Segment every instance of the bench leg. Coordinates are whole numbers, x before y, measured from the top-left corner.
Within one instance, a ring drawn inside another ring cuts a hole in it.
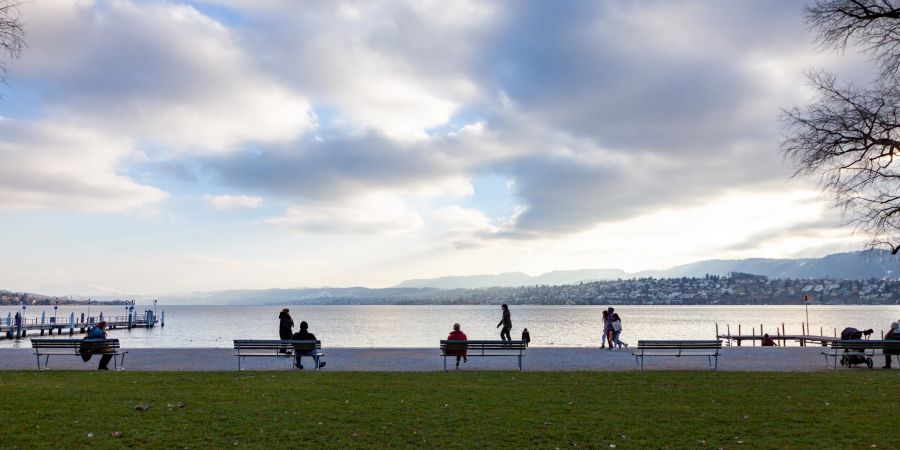
[[[41,370],[41,355],[37,354],[36,355],[38,370]]]
[[[113,357],[114,365],[117,371],[120,371],[125,370],[124,360],[127,353],[127,352],[121,354],[121,356],[120,360],[118,364],[116,364],[116,360],[115,356]]]
[[[238,370],[241,371],[242,369],[242,356],[238,355]]]
[[[717,372],[717,365],[718,359],[718,355],[719,354],[715,355],[715,362],[714,371]]]
[[[518,355],[518,367],[519,371],[522,371],[522,354]]]
[[[447,359],[446,355],[444,355],[443,360],[443,371],[446,372],[447,370]]]

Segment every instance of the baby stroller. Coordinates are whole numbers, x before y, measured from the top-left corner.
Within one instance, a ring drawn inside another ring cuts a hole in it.
[[[869,368],[873,368],[873,361],[871,357],[866,355],[864,350],[855,350],[845,349],[840,361],[841,366],[852,367],[858,365],[864,364]],[[874,330],[871,329],[861,331],[852,327],[847,327],[841,332],[841,340],[861,340],[864,336],[867,341]]]

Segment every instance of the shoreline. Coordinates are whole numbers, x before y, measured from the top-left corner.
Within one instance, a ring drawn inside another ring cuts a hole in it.
[[[328,364],[322,371],[383,372],[426,372],[443,370],[443,359],[438,348],[326,348],[324,350]],[[726,347],[721,350],[718,363],[718,371],[765,372],[802,372],[831,371],[822,355],[823,347]],[[523,359],[523,370],[531,372],[606,371],[639,373],[631,350],[610,350],[595,348],[563,347],[532,347],[527,350]],[[124,348],[129,352],[124,360],[127,371],[237,371],[237,359],[232,348]],[[645,371],[673,370],[680,371],[710,371],[705,357],[647,357],[644,366]],[[36,360],[32,348],[13,349],[0,349],[0,371],[36,371]],[[460,363],[460,371],[503,370],[516,370],[516,357],[479,357],[471,356],[467,364]],[[245,371],[297,371],[291,367],[294,358],[259,357],[245,359]],[[96,370],[98,357],[86,363],[73,355],[57,355],[51,357],[49,363],[50,370]],[[883,359],[879,354],[875,359],[875,369],[868,369],[862,366],[849,369],[838,366],[838,370],[882,371]],[[448,358],[448,369],[453,372],[455,362]],[[304,364],[311,367],[312,360],[304,357]],[[900,366],[895,359],[894,371],[900,370]]]

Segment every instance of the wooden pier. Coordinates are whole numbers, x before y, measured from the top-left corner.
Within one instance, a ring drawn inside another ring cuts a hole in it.
[[[833,341],[839,339],[831,336],[811,335],[785,335],[778,334],[769,336],[778,343],[780,340],[782,347],[786,341],[798,342],[800,346],[804,346],[809,342],[819,343],[823,348]],[[755,341],[761,341],[764,336],[756,335],[739,335],[724,334],[716,336],[721,339],[731,342],[735,342],[737,346],[741,346],[742,341],[752,341],[755,346]]]
[[[819,334],[812,334],[809,328],[806,324],[800,324],[801,332],[798,334],[787,334],[785,324],[782,323],[780,329],[778,326],[774,327],[774,333],[768,332],[770,338],[783,347],[788,342],[796,342],[801,346],[805,346],[811,342],[826,347],[832,342],[840,339],[837,328],[833,329],[833,336],[824,335],[823,327],[820,327]],[[742,333],[742,324],[737,324],[737,333],[732,333],[730,324],[726,325],[726,333],[720,334],[719,324],[715,323],[717,339],[722,339],[726,341],[726,345],[731,346],[733,342],[740,347],[743,341],[749,341],[753,346],[757,345],[757,341],[761,341],[766,333],[762,323],[757,330],[756,326],[751,326],[751,334],[746,334]],[[884,333],[882,330],[882,338]]]
[[[58,335],[71,335],[85,333],[92,327],[102,320],[107,322],[107,330],[141,328],[152,328],[159,324],[165,324],[150,309],[141,314],[130,314],[126,316],[113,316],[105,317],[101,314],[97,317],[77,318],[72,312],[67,320],[58,320],[64,318],[49,318],[45,316],[26,319],[18,323],[12,318],[3,318],[0,322],[0,339],[15,339],[26,338],[30,336],[40,336],[57,334]]]

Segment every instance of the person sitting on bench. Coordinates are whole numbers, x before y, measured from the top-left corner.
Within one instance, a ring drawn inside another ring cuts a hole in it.
[[[885,340],[900,340],[900,323],[896,322],[892,322],[890,326],[891,328],[888,332],[884,337]],[[883,351],[885,359],[885,364],[881,369],[891,369],[891,360],[893,356],[897,354],[896,350],[888,349],[884,349]]]
[[[291,339],[296,340],[311,341],[315,342],[317,340],[315,335],[309,332],[308,331],[308,325],[306,321],[301,321],[300,326],[300,330],[292,335]],[[295,365],[298,369],[303,369],[301,362],[301,356],[311,356],[317,352],[315,345],[311,351],[302,351],[296,348],[295,349],[295,356],[296,360]],[[325,367],[326,363],[322,360],[319,364],[319,368]]]
[[[88,342],[83,343],[83,350],[90,350],[85,356],[93,354],[98,354],[102,355],[99,364],[98,370],[108,370],[108,364],[114,356],[112,352],[114,350],[107,347],[100,347],[88,348],[90,340],[103,340],[107,339],[107,335],[105,329],[107,325],[107,321],[101,321],[89,330],[88,334],[84,340]],[[85,361],[91,358],[88,357]]]
[[[467,355],[467,347],[459,345],[455,345],[445,351],[448,356],[456,356],[456,366],[458,369],[460,360],[463,359],[466,364],[468,360]],[[453,327],[453,331],[450,332],[447,338],[448,341],[453,340],[468,341],[466,334],[461,331],[461,327],[459,323],[454,323]]]

